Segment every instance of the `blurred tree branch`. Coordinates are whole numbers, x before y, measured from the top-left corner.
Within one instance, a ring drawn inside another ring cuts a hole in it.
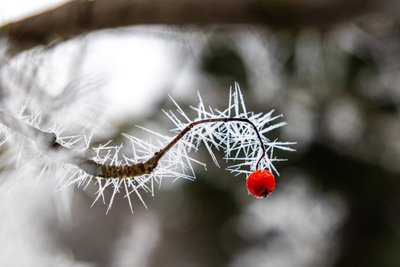
[[[9,23],[0,27],[0,35],[7,35],[13,42],[13,48],[16,52],[25,50],[41,44],[47,44],[56,40],[67,40],[77,35],[95,30],[141,24],[190,25],[206,26],[216,24],[256,24],[295,29],[306,26],[326,27],[343,20],[350,19],[362,14],[378,10],[377,4],[384,5],[383,1],[371,0],[329,0],[323,1],[301,0],[211,0],[130,0],[74,0],[42,13],[17,21]]]

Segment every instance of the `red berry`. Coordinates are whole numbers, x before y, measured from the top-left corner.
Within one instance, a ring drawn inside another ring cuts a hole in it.
[[[257,170],[255,171],[249,175],[246,181],[246,185],[249,193],[253,195],[254,197],[259,198],[264,198],[268,196],[268,195],[272,193],[275,187],[275,180],[274,176],[270,171],[266,170]]]

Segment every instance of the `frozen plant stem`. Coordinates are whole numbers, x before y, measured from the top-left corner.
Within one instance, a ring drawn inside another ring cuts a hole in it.
[[[49,166],[48,159],[52,161],[58,176],[60,189],[75,184],[79,187],[85,188],[92,183],[96,184],[98,188],[93,204],[101,200],[105,203],[108,199],[108,212],[111,208],[115,195],[122,192],[128,200],[132,213],[133,209],[130,197],[135,194],[146,207],[141,192],[154,194],[157,185],[161,186],[163,179],[170,179],[174,181],[179,179],[196,180],[195,170],[192,164],[198,164],[205,167],[205,164],[191,157],[189,152],[196,151],[202,146],[206,148],[215,165],[220,167],[217,159],[212,150],[223,150],[225,160],[235,162],[226,168],[231,174],[248,176],[256,172],[263,172],[261,176],[256,179],[255,188],[254,183],[250,184],[257,197],[268,195],[273,189],[272,184],[263,179],[267,174],[272,177],[280,174],[273,164],[287,160],[276,157],[276,151],[295,151],[291,146],[296,143],[268,139],[268,133],[286,125],[285,121],[280,121],[281,115],[274,115],[274,110],[264,113],[255,113],[247,110],[239,85],[235,83],[234,87],[230,89],[227,108],[221,110],[205,106],[199,93],[197,107],[190,106],[197,114],[191,119],[171,96],[172,101],[176,107],[176,112],[170,111],[164,111],[165,115],[174,123],[174,136],[165,135],[145,128],[141,128],[156,137],[155,142],[143,140],[125,133],[121,134],[130,141],[132,147],[128,156],[120,151],[122,146],[113,146],[108,143],[101,144],[96,147],[90,147],[90,138],[72,135],[62,136],[55,127],[47,130],[41,130],[38,123],[26,121],[24,117],[19,118],[6,111],[0,111],[0,123],[32,140],[35,147],[47,157],[43,157],[44,171]],[[107,188],[111,188],[111,198],[106,197]],[[84,147],[76,144],[80,139],[84,141]],[[12,143],[14,139],[10,136],[8,141]]]
[[[187,133],[194,127],[200,124],[218,122],[228,123],[229,122],[241,122],[250,124],[253,128],[256,133],[262,152],[256,164],[256,170],[258,170],[259,164],[265,155],[265,149],[263,143],[262,138],[256,126],[251,121],[246,118],[209,118],[211,119],[206,119],[195,121],[186,126],[176,137],[163,148],[157,152],[149,159],[143,163],[139,163],[130,165],[122,165],[118,166],[114,165],[102,165],[93,162],[94,164],[98,164],[100,168],[97,168],[98,171],[95,173],[87,173],[96,176],[106,178],[122,178],[133,177],[151,173],[157,166],[159,160]]]

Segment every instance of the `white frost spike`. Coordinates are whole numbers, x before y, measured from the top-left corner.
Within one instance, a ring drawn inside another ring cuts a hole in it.
[[[274,114],[273,110],[265,114],[248,112],[239,86],[236,82],[230,91],[227,109],[221,110],[206,107],[199,93],[197,107],[191,107],[197,114],[195,118],[191,119],[171,96],[170,97],[176,108],[176,112],[170,111],[163,111],[174,125],[173,136],[164,135],[154,131],[140,127],[153,136],[154,141],[146,141],[124,133],[122,135],[130,141],[131,150],[121,156],[122,146],[111,146],[109,142],[92,149],[95,153],[95,161],[101,164],[125,165],[146,161],[163,148],[178,134],[190,124],[200,120],[232,118],[241,119],[246,119],[252,123],[232,120],[207,122],[195,125],[160,159],[156,168],[149,174],[134,177],[106,179],[97,177],[93,180],[98,186],[95,202],[101,199],[109,211],[118,192],[128,199],[130,207],[133,213],[132,196],[137,196],[142,203],[146,206],[141,193],[148,193],[154,195],[155,188],[160,186],[164,180],[168,179],[173,182],[179,179],[195,180],[195,168],[191,165],[195,163],[205,168],[205,164],[193,159],[189,152],[198,150],[200,146],[204,145],[215,165],[219,166],[217,158],[213,151],[218,150],[224,151],[225,155],[224,159],[234,163],[226,169],[236,176],[242,174],[247,175],[256,169],[257,163],[265,150],[258,167],[262,169],[268,169],[278,175],[279,174],[274,164],[285,159],[278,159],[274,154],[275,150],[294,151],[291,147],[294,143],[275,140],[271,141],[266,135],[271,131],[284,126],[286,122],[278,121],[283,116]],[[75,184],[86,186],[91,180],[90,176],[84,174],[80,171],[70,171],[71,175],[66,181],[65,185]],[[71,136],[60,139],[66,146],[75,146],[78,136]],[[83,140],[88,143],[86,135]],[[260,139],[256,135],[260,133]]]

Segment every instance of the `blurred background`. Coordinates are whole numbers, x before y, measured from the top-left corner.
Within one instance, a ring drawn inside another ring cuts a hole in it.
[[[67,133],[79,134],[83,131],[93,133],[92,142],[94,146],[112,139],[112,144],[126,143],[121,132],[147,138],[135,125],[141,125],[165,134],[173,127],[161,110],[175,109],[169,98],[168,93],[191,115],[189,105],[197,105],[197,91],[201,94],[206,105],[222,109],[228,104],[229,88],[237,81],[241,86],[248,109],[257,112],[267,112],[274,108],[288,125],[273,132],[269,138],[296,142],[296,152],[277,154],[289,160],[275,165],[280,173],[274,193],[266,199],[255,199],[248,195],[245,185],[245,177],[234,177],[226,171],[222,153],[218,153],[221,169],[214,166],[206,151],[200,151],[192,156],[207,163],[207,171],[199,167],[196,181],[165,182],[154,196],[144,195],[148,210],[137,199],[133,199],[134,215],[122,194],[117,197],[110,212],[106,215],[107,206],[97,203],[91,208],[96,187],[83,189],[73,187],[57,190],[57,173],[42,176],[43,161],[33,157],[22,157],[22,163],[13,161],[14,153],[29,154],[23,140],[17,144],[4,143],[0,148],[0,266],[223,266],[325,266],[339,267],[356,266],[400,266],[400,29],[397,3],[390,5],[359,13],[323,26],[311,23],[303,25],[284,23],[282,27],[248,24],[203,27],[139,26],[92,31],[64,41],[37,46],[12,55],[7,53],[14,44],[3,36],[0,40],[1,61],[0,70],[0,101],[2,109],[42,113],[42,124],[63,126]],[[43,10],[46,6],[29,6],[23,1],[2,1],[1,15],[3,24]],[[293,1],[299,5],[318,1]],[[123,152],[130,153],[128,144]]]

